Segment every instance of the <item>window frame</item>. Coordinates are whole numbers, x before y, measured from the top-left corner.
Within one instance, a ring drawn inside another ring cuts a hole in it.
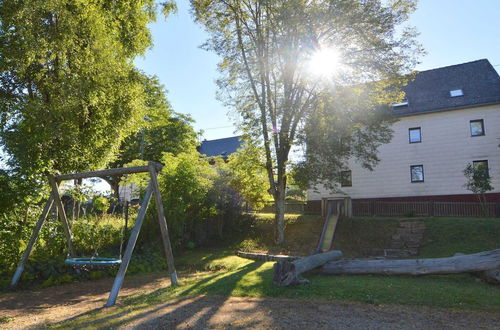
[[[472,137],[485,136],[485,132],[484,119],[476,119],[474,120],[470,120],[469,124],[470,132],[470,136]],[[477,122],[481,123],[481,128],[482,134],[473,134],[472,128],[472,124]]]
[[[352,171],[350,170],[343,170],[345,171],[340,171],[340,186],[343,187],[352,187]],[[350,179],[348,184],[344,183],[347,181],[344,181],[344,173],[348,173],[349,175],[349,179]]]
[[[408,136],[409,142],[410,144],[417,143],[421,143],[422,141],[422,132],[421,127],[413,127],[408,129]],[[418,130],[419,132],[419,141],[412,141],[411,136],[411,131],[414,130]]]
[[[410,179],[411,183],[420,183],[425,182],[425,177],[424,168],[423,164],[419,164],[421,165],[410,165]],[[416,167],[421,167],[422,171],[422,180],[413,180],[413,171],[411,170]]]

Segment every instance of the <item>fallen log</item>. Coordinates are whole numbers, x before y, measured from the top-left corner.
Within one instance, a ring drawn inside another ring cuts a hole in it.
[[[481,278],[486,282],[492,284],[500,284],[500,268],[496,269],[490,270],[486,270],[486,271],[480,273],[479,276]]]
[[[283,286],[287,286],[308,283],[307,280],[300,277],[301,274],[320,266],[330,261],[340,259],[342,256],[342,252],[336,250],[313,255],[298,259],[292,262],[286,261],[278,261],[273,267],[273,282],[278,285]]]
[[[257,253],[249,252],[238,251],[237,256],[248,259],[260,261],[292,261],[299,259],[300,257],[296,256],[280,255],[275,255],[263,253]]]
[[[500,249],[486,251],[474,254],[465,255],[461,255],[445,258],[414,259],[398,260],[363,260],[357,259],[329,262],[322,267],[321,273],[326,274],[373,274],[396,275],[413,275],[446,274],[477,272],[492,270],[500,268]]]
[[[498,269],[494,269],[483,271],[469,273],[474,276],[476,276],[475,277],[483,280],[488,283],[495,284],[500,284],[500,268]],[[455,253],[454,256],[466,255],[464,253]]]

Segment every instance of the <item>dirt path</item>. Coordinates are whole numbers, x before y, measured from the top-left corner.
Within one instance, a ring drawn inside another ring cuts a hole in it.
[[[157,306],[132,317],[124,318],[125,323],[120,329],[173,329],[177,328],[186,329],[256,329],[298,329],[302,330],[313,329],[500,329],[500,315],[484,315],[467,312],[455,312],[418,307],[390,306],[379,306],[351,303],[339,303],[270,298],[226,297],[202,296],[173,302]]]
[[[172,301],[140,310],[135,313],[120,312],[116,309],[110,309],[111,315],[94,318],[91,323],[85,325],[91,328],[97,328],[111,319],[122,328],[158,329],[189,328],[199,329],[220,328],[327,329],[419,329],[425,328],[440,329],[500,329],[500,315],[428,308],[386,305],[378,306],[362,304],[270,298],[196,296]],[[91,310],[101,308],[105,302],[113,279],[104,279],[89,283],[78,283],[31,291],[20,291],[0,296],[0,317],[6,316],[15,319],[8,323],[0,324],[0,328],[15,329],[41,327],[48,324],[69,319]],[[120,296],[141,292],[152,291],[169,284],[167,279],[159,274],[128,277]]]

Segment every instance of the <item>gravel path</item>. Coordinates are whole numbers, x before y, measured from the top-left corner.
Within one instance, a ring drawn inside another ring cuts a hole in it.
[[[124,329],[167,329],[182,328],[205,329],[209,328],[224,329],[256,328],[277,329],[468,329],[500,329],[500,315],[496,314],[415,307],[388,305],[378,306],[355,303],[349,303],[269,298],[198,296],[170,301],[163,304],[148,307],[133,313],[125,313],[113,308],[108,310],[113,314],[112,319]],[[20,291],[0,295],[0,320],[4,317],[13,318],[9,323],[0,323],[0,329],[23,329],[40,327],[72,318],[89,311],[101,308],[105,302],[113,279],[104,279],[93,282],[68,284],[50,288],[28,291]],[[140,292],[150,292],[169,285],[168,279],[159,274],[127,277],[120,297]],[[100,323],[110,317],[105,315],[101,321],[98,317],[91,323],[86,325],[90,328],[98,328]]]

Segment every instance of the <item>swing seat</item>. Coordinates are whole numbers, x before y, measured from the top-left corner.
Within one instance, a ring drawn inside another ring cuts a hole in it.
[[[76,269],[82,269],[86,270],[97,269],[105,269],[114,267],[118,266],[122,263],[121,259],[112,258],[90,257],[84,257],[80,258],[69,258],[65,260],[65,263],[72,266]]]

